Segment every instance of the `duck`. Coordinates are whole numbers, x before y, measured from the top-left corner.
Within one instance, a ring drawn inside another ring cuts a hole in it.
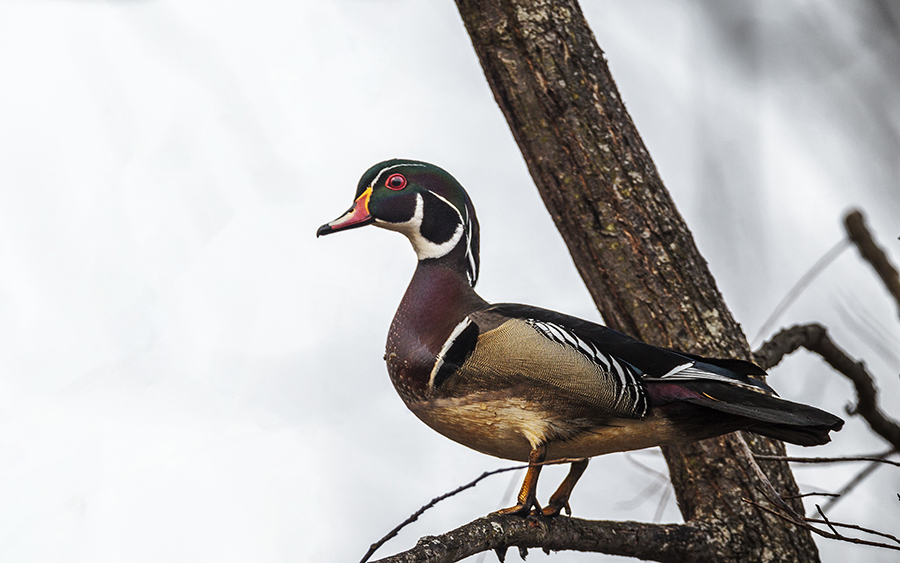
[[[393,159],[375,164],[361,176],[352,206],[338,218],[317,228],[317,237],[371,225],[406,235],[419,261],[390,326],[384,356],[390,380],[406,407],[420,420],[445,437],[490,456],[529,463],[514,506],[497,511],[501,514],[557,516],[563,511],[571,515],[569,496],[593,456],[660,446],[684,444],[743,430],[806,447],[830,442],[829,432],[841,429],[844,420],[818,408],[780,398],[764,381],[767,372],[748,360],[707,358],[652,345],[599,324],[539,307],[510,303],[488,303],[474,289],[479,276],[479,225],[471,199],[460,183],[443,168],[419,160]],[[570,463],[569,473],[542,508],[536,494],[539,473],[545,464],[561,460]]]

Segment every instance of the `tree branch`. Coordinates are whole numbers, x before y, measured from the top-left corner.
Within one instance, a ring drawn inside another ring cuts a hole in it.
[[[462,485],[451,491],[436,497],[416,511],[409,517],[394,528],[383,537],[372,544],[369,549],[360,561],[360,563],[366,563],[375,552],[388,541],[394,537],[405,527],[414,522],[425,512],[440,502],[468,489],[475,487],[478,483],[488,477],[498,474],[506,472],[528,469],[528,465],[515,466],[502,468],[484,472],[478,477],[466,484]],[[554,465],[574,462],[583,460],[581,458],[562,458],[540,463],[535,465]]]
[[[816,323],[796,326],[780,331],[770,340],[762,345],[754,355],[756,362],[764,368],[768,369],[779,363],[784,356],[793,352],[802,347],[821,356],[830,365],[853,382],[857,394],[857,405],[853,411],[864,418],[872,430],[886,440],[896,449],[900,449],[900,423],[884,414],[878,406],[877,391],[871,376],[861,362],[856,362],[834,343],[823,326]]]
[[[896,545],[870,541],[857,538],[848,537],[838,533],[827,532],[811,525],[811,523],[825,523],[833,530],[837,527],[844,527],[891,539],[895,541],[900,541],[895,536],[856,525],[852,524],[834,523],[826,519],[822,520],[809,518],[805,518],[798,520],[789,514],[778,511],[745,498],[746,502],[755,506],[766,512],[778,517],[799,527],[826,538],[851,543],[894,550],[900,550],[900,546]]]
[[[900,313],[900,275],[897,270],[891,263],[886,254],[876,242],[866,226],[864,217],[859,210],[854,210],[845,217],[845,228],[850,239],[857,247],[861,255],[874,269],[879,276],[894,299]]]
[[[726,305],[704,260],[667,190],[621,98],[601,50],[576,0],[455,0],[488,83],[520,149],[534,182],[607,326],[653,344],[703,355],[747,359],[751,350],[740,327]],[[719,545],[719,560],[774,559],[800,561],[817,560],[817,551],[810,535],[791,529],[778,520],[741,502],[741,491],[757,488],[757,475],[742,463],[728,463],[739,447],[733,435],[663,449],[678,504],[686,522],[716,522],[731,533]],[[789,496],[798,492],[787,463],[767,466],[770,481]],[[784,454],[783,445],[762,437],[746,437],[754,451],[769,454]],[[795,510],[803,510],[801,501],[788,500]]]
[[[375,563],[452,563],[483,551],[494,550],[502,557],[508,547],[541,548],[546,552],[553,550],[572,550],[635,557],[649,561],[672,562],[707,559],[713,555],[707,551],[706,532],[691,524],[652,524],[632,522],[592,521],[566,517],[547,518],[492,515],[476,520],[442,535],[423,537],[411,550],[380,560]]]
[[[855,456],[833,457],[797,457],[789,456],[753,455],[757,460],[775,460],[802,463],[827,463],[850,462],[869,462],[880,463],[900,467],[900,462],[884,459],[897,451],[893,449],[876,456]]]

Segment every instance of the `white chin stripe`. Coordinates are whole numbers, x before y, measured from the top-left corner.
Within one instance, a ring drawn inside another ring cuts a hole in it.
[[[416,207],[414,215],[410,220],[403,223],[392,223],[376,220],[375,224],[383,228],[403,233],[411,242],[419,260],[443,257],[455,248],[464,234],[463,224],[459,223],[451,238],[444,243],[438,244],[426,239],[421,233],[421,227],[424,215],[424,199],[421,194],[416,194]],[[448,202],[453,210],[457,209]]]

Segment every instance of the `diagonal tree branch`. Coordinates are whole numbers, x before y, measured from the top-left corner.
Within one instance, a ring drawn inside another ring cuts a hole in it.
[[[861,255],[873,268],[879,276],[887,289],[894,299],[900,313],[900,275],[888,258],[885,252],[877,243],[865,224],[865,218],[859,210],[854,210],[845,217],[845,228],[850,239],[857,247]]]
[[[520,149],[534,182],[607,325],[653,344],[709,356],[749,359],[750,349],[743,332],[728,309],[703,258],[669,194],[621,98],[601,50],[576,0],[455,0],[488,83]],[[741,490],[755,490],[759,480],[744,460],[731,464],[740,448],[734,435],[663,449],[680,510],[687,522],[716,522],[723,532],[707,541],[719,540],[719,560],[776,559],[787,561],[815,561],[819,555],[810,535],[802,533],[741,500]],[[803,504],[791,496],[799,492],[788,465],[780,461],[768,465],[768,477],[798,513]],[[753,452],[784,455],[783,445],[764,438],[747,435]]]

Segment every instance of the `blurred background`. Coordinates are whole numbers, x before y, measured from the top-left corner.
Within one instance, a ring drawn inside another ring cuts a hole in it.
[[[349,208],[360,175],[375,162],[394,157],[423,159],[445,167],[468,188],[482,225],[481,295],[490,301],[523,302],[600,320],[541,201],[485,81],[454,3],[406,0],[202,1],[7,0],[0,7],[0,560],[29,561],[357,561],[372,543],[430,499],[506,463],[469,450],[433,433],[406,410],[389,381],[381,356],[390,320],[416,264],[407,241],[393,233],[367,228],[316,241],[315,229]],[[837,343],[876,374],[884,409],[899,417],[900,330],[896,307],[853,248],[844,251],[767,329],[762,325],[795,283],[843,237],[842,216],[857,206],[896,264],[900,256],[900,6],[888,0],[719,2],[583,0],[582,4],[634,120],[738,321],[755,347],[782,326],[815,321],[827,325]],[[594,459],[571,502],[580,518],[680,521],[658,449]],[[386,556],[511,503],[520,472],[494,477],[432,509],[375,555]],[[852,400],[852,386],[818,359],[800,351],[772,371],[770,382],[783,396],[841,413]],[[829,512],[830,518],[898,533],[900,471],[884,466]],[[879,453],[887,448],[858,418],[851,418],[829,447],[789,450],[798,456]],[[860,465],[795,466],[802,491],[835,492],[862,469]],[[896,561],[896,553],[817,539],[824,561]],[[549,562],[602,561],[613,557],[559,552]],[[542,476],[542,498],[552,491],[566,470],[554,467]]]

